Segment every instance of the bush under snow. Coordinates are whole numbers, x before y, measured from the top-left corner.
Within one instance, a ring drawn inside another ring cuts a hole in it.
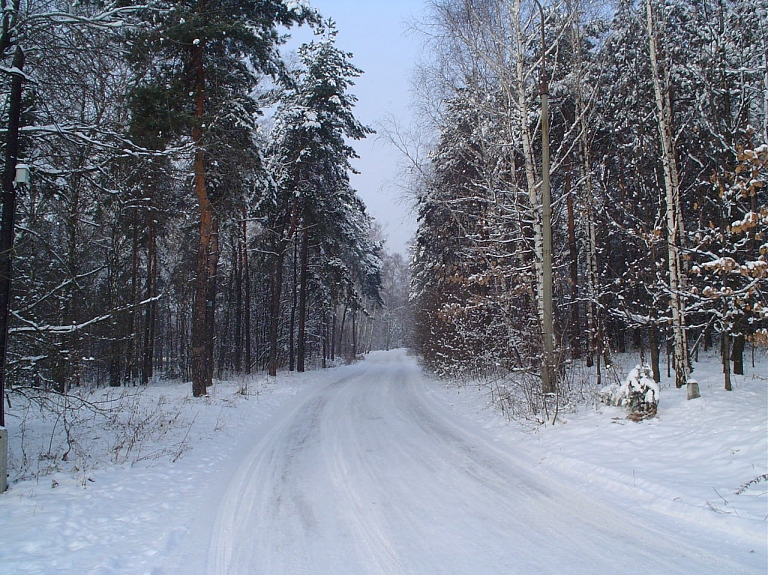
[[[638,365],[630,371],[623,384],[614,384],[604,387],[600,392],[600,396],[604,403],[628,408],[636,419],[652,417],[656,414],[660,391],[659,384],[654,381],[650,366],[645,365]]]

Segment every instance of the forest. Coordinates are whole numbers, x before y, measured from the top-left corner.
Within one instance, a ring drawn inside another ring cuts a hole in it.
[[[3,168],[0,231],[0,574],[265,573],[552,574],[767,573],[768,418],[768,0],[0,0],[0,162]],[[386,222],[373,219],[354,168],[367,163],[367,138],[378,138],[401,162],[397,183],[418,225],[408,254],[387,253]],[[394,71],[405,76],[411,44],[395,45],[394,21],[413,9],[406,28],[423,46],[412,79],[413,115],[367,121],[366,93],[396,109]],[[365,91],[377,65],[384,81]],[[319,6],[341,11],[338,26]],[[368,60],[365,48],[390,58]]]
[[[402,347],[401,317],[406,310],[407,263],[384,252],[381,233],[349,182],[354,141],[373,133],[352,114],[356,99],[350,90],[361,71],[352,64],[352,56],[336,46],[336,26],[304,2],[258,1],[112,1],[4,0],[0,50],[2,62],[4,169],[2,274],[5,309],[2,348],[6,355],[5,386],[8,391],[32,388],[64,393],[75,387],[134,386],[159,378],[192,381],[194,396],[204,396],[213,379],[258,371],[305,370],[341,358],[351,359],[374,346]],[[286,55],[282,49],[292,26],[312,27],[314,38]]]
[[[66,392],[74,387],[135,386],[158,378],[191,381],[194,396],[204,396],[213,379],[254,372],[303,371],[378,349],[411,346],[438,376],[498,378],[521,384],[528,407],[535,412],[568,392],[570,366],[583,359],[599,383],[613,353],[636,350],[658,381],[665,352],[679,387],[688,386],[699,350],[721,349],[725,388],[752,352],[768,342],[768,309],[766,305],[768,194],[764,185],[768,163],[768,16],[761,0],[643,0],[538,2],[527,0],[430,0],[415,27],[425,40],[423,63],[415,73],[414,90],[427,154],[410,154],[405,185],[415,202],[419,225],[410,260],[386,253],[380,229],[349,182],[355,142],[374,133],[354,116],[354,81],[362,72],[336,43],[336,25],[303,1],[114,1],[2,0],[3,188],[0,306],[4,388]],[[315,37],[288,56],[283,47],[292,27],[311,27]]]
[[[765,2],[745,0],[619,0],[615,2],[500,0],[433,0],[417,27],[427,40],[427,54],[416,82],[421,112],[436,134],[428,156],[409,152],[407,138],[400,139],[411,160],[409,186],[417,201],[419,224],[413,255],[414,346],[438,374],[505,381],[505,393],[535,413],[564,400],[575,383],[570,366],[586,364],[598,385],[614,354],[632,351],[658,383],[665,356],[678,388],[687,387],[691,398],[698,394],[693,368],[700,352],[720,347],[725,387],[768,342],[768,310],[766,306],[768,195],[765,185],[768,168],[768,18]]]

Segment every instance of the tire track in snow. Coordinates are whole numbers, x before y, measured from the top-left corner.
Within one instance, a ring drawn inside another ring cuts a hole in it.
[[[368,461],[371,451],[364,447],[359,438],[361,430],[354,424],[365,420],[375,427],[384,420],[378,413],[368,411],[358,392],[336,406],[335,412],[331,414],[330,420],[348,424],[330,431],[334,437],[328,454],[329,470],[333,483],[340,488],[340,504],[344,509],[344,514],[350,520],[359,554],[371,570],[368,572],[384,575],[404,575],[408,573],[406,568],[381,525],[372,519],[371,503],[361,496],[356,485],[357,474],[353,473],[349,466],[350,460],[358,463]],[[370,372],[366,371],[350,384],[365,387],[366,379],[370,379]],[[397,373],[388,377],[397,377]]]
[[[415,362],[397,351],[339,370],[340,379],[313,388],[282,415],[246,458],[227,486],[212,532],[207,574],[327,575],[512,574],[674,573],[740,573],[745,571],[710,551],[689,545],[684,535],[666,533],[609,508],[530,467],[530,463],[499,447],[486,434],[458,420],[434,394],[428,393]]]

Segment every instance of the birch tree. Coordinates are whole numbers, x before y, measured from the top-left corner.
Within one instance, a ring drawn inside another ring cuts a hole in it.
[[[656,107],[656,119],[659,132],[663,170],[666,207],[666,235],[667,239],[670,301],[674,342],[675,382],[677,389],[687,385],[690,374],[690,363],[686,330],[684,291],[685,283],[682,253],[683,241],[685,231],[680,194],[680,182],[674,146],[674,132],[669,80],[669,67],[660,60],[657,25],[652,0],[645,0],[646,27],[649,46],[650,69],[654,90],[654,99]],[[698,396],[697,387],[689,387],[688,394],[689,398]]]

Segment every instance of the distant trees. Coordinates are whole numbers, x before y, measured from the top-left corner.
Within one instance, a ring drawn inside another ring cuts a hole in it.
[[[399,254],[385,254],[382,259],[380,296],[382,301],[382,306],[378,309],[372,305],[375,312],[371,320],[373,324],[371,328],[370,343],[370,349],[385,350],[406,347],[410,345],[412,334],[412,323],[409,303],[410,273],[407,261]]]
[[[305,371],[311,296],[319,322],[313,326],[316,340],[321,342],[324,358],[329,357],[333,329],[329,325],[339,305],[359,310],[366,295],[377,303],[380,280],[379,246],[372,241],[371,220],[349,184],[350,159],[356,155],[345,139],[359,139],[372,132],[353,117],[352,110],[355,99],[347,90],[361,71],[349,63],[350,56],[335,47],[336,29],[329,20],[317,29],[317,39],[299,48],[300,67],[294,73],[293,85],[283,97],[276,115],[275,137],[270,152],[270,169],[275,181],[271,196],[262,203],[271,239],[273,289],[271,308],[269,373],[276,375],[278,353],[278,329],[281,303],[283,270],[287,254],[293,252],[293,285],[290,328],[290,364],[293,365],[294,333],[296,370]]]
[[[709,342],[713,328],[723,333],[723,310],[703,294],[705,277],[716,275],[748,291],[751,303],[739,305],[747,315],[729,312],[728,330],[741,342],[722,353],[737,363],[745,340],[759,341],[766,318],[752,312],[764,305],[765,278],[722,273],[703,244],[743,253],[749,261],[761,263],[759,214],[766,204],[763,166],[751,159],[752,192],[734,192],[734,174],[746,172],[744,153],[759,159],[766,117],[765,80],[761,48],[765,46],[764,7],[726,0],[620,1],[600,10],[583,1],[544,6],[544,43],[551,98],[554,294],[559,370],[565,358],[585,355],[600,377],[601,363],[610,361],[610,351],[633,346],[649,351],[654,377],[659,379],[659,352],[663,340],[673,342],[677,386],[686,384],[693,350]],[[424,73],[423,91],[429,99],[439,137],[413,188],[419,207],[419,225],[413,263],[416,344],[435,369],[487,373],[527,371],[541,375],[543,344],[536,326],[536,309],[541,307],[540,272],[537,267],[541,242],[539,202],[542,147],[534,136],[542,121],[537,105],[541,67],[541,16],[534,1],[498,0],[477,3],[460,0],[433,0],[427,21],[434,65]],[[747,233],[744,222],[754,222]]]
[[[369,314],[379,303],[380,244],[374,239],[371,220],[348,181],[349,159],[355,154],[345,138],[361,138],[370,132],[352,116],[351,79],[360,73],[334,45],[335,32],[302,2],[144,2],[96,3],[6,2],[0,40],[2,91],[9,93],[13,50],[20,44],[28,51],[19,160],[31,166],[32,180],[19,197],[8,362],[10,383],[65,391],[76,385],[136,385],[158,377],[182,377],[193,382],[194,395],[203,395],[213,376],[289,367],[300,355],[303,366],[332,357],[332,326],[337,306],[350,306]],[[283,40],[277,28],[306,23],[318,26],[323,38],[302,48],[299,69],[289,70],[278,49]],[[318,121],[293,123],[296,139],[288,142],[283,128],[300,105]],[[278,111],[275,123],[261,121],[263,110]]]

